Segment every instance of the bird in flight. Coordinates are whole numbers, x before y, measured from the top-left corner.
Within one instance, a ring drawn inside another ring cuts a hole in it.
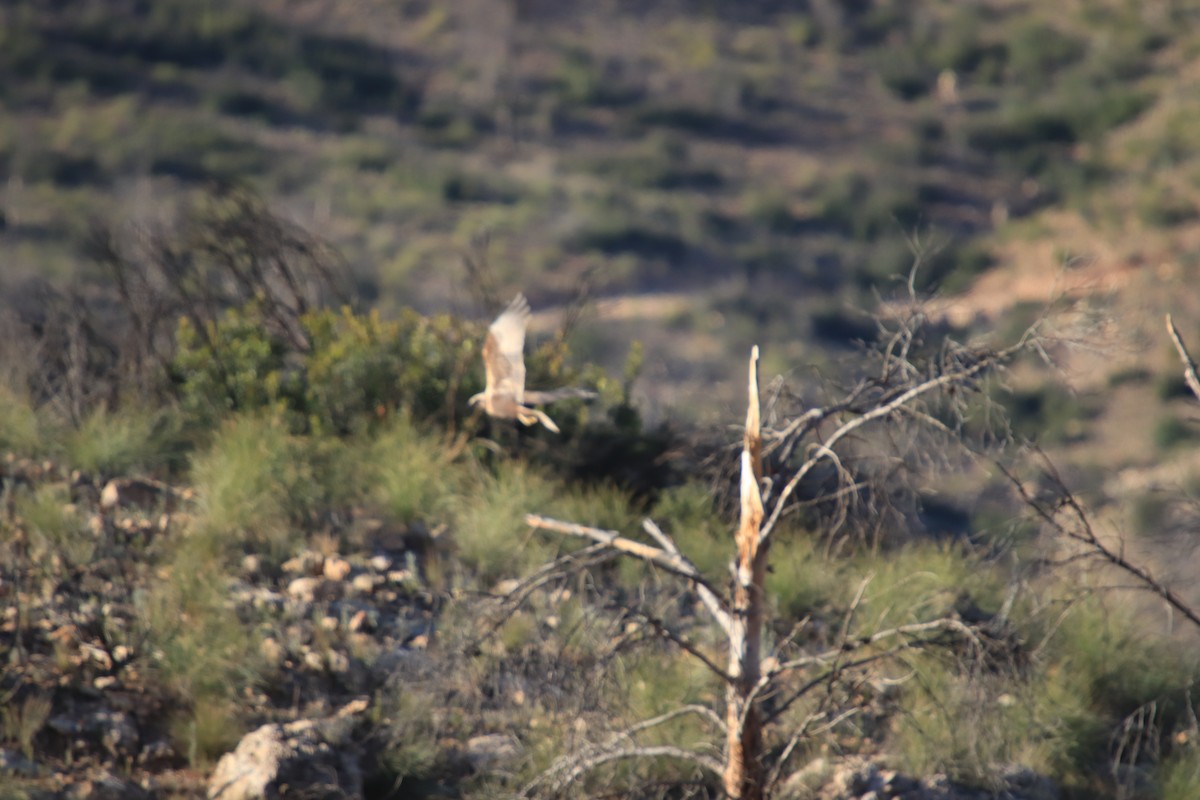
[[[525,386],[525,368],[523,352],[526,328],[531,315],[530,308],[524,295],[519,293],[490,326],[482,350],[486,376],[485,390],[469,399],[471,406],[481,405],[489,416],[504,419],[516,419],[525,425],[533,425],[539,422],[555,433],[561,432],[553,420],[539,409],[531,407],[569,398],[595,398],[596,392],[577,388],[565,388],[543,391],[526,391]]]

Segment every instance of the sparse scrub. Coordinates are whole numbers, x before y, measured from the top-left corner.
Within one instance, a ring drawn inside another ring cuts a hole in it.
[[[495,475],[480,474],[466,488],[466,493],[456,505],[453,515],[452,539],[460,560],[477,575],[481,587],[490,588],[500,577],[523,574],[532,566],[541,562],[556,549],[554,543],[531,531],[523,519],[528,510],[550,502],[556,496],[554,483],[532,466],[516,462],[503,462],[497,466]]]
[[[53,707],[51,694],[43,692],[33,691],[21,698],[7,697],[4,708],[0,710],[0,734],[4,741],[16,743],[25,757],[33,759],[35,751],[35,740],[50,716]]]
[[[34,408],[28,397],[5,386],[0,386],[0,449],[27,457],[37,454],[42,448],[42,425]]]
[[[244,548],[267,551],[274,558],[282,558],[302,535],[302,526],[318,512],[322,491],[319,477],[314,473],[308,442],[290,433],[278,416],[243,416],[231,419],[221,426],[210,448],[194,457],[191,473],[197,496],[195,529],[192,537],[209,558],[235,555]]]
[[[167,574],[148,591],[139,594],[139,620],[146,637],[150,667],[157,672],[179,706],[169,721],[169,730],[178,753],[185,754],[194,766],[206,765],[233,746],[240,736],[244,722],[238,697],[244,688],[261,686],[270,673],[259,650],[260,637],[250,622],[231,612],[227,595],[228,576],[222,563],[201,555],[189,541],[181,543]]]
[[[363,478],[371,499],[387,514],[398,521],[407,523],[418,520],[439,521],[449,513],[467,485],[469,470],[448,458],[446,444],[434,437],[419,433],[410,417],[400,414],[372,435],[362,465]]]
[[[86,417],[78,428],[66,434],[64,456],[70,466],[100,479],[137,473],[162,474],[181,464],[185,445],[180,431],[181,418],[169,410],[156,410],[134,407],[113,411],[101,405]]]
[[[54,574],[63,574],[76,567],[86,565],[92,558],[98,543],[94,534],[89,530],[75,505],[71,503],[69,487],[64,483],[46,483],[30,491],[20,491],[14,505],[18,517],[23,521],[30,540],[33,563],[40,563]]]

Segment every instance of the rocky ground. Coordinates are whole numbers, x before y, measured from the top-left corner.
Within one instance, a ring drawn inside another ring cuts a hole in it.
[[[381,780],[391,750],[403,747],[385,697],[395,696],[397,683],[447,680],[460,658],[461,639],[442,636],[436,628],[442,599],[427,571],[439,538],[422,527],[394,528],[377,519],[354,519],[355,536],[303,544],[282,561],[251,552],[227,579],[225,609],[234,618],[269,622],[256,643],[272,677],[268,688],[250,683],[239,694],[242,739],[223,756],[207,761],[188,751],[189,736],[173,724],[175,709],[187,699],[163,676],[161,651],[146,630],[146,586],[164,578],[161,549],[169,538],[188,534],[190,493],[151,481],[119,478],[101,485],[52,464],[9,459],[2,465],[5,561],[0,565],[2,734],[0,769],[0,797],[69,798],[189,798],[460,796],[451,777],[510,772],[526,755],[520,731],[507,724],[461,724],[453,734],[424,743],[444,778],[423,785],[416,795],[401,793],[394,781]],[[816,758],[783,782],[778,796],[822,800],[977,800],[994,794],[957,786],[943,776],[917,778],[886,769],[877,759],[832,757]],[[91,542],[70,564],[71,547],[48,554],[31,534],[33,523],[21,516],[20,493],[47,487],[60,488],[65,513],[81,521]],[[1048,800],[1059,795],[1049,780],[1014,769],[996,789],[1013,800]],[[553,682],[550,672],[533,670],[496,702],[526,703],[526,696]],[[553,591],[511,581],[497,589],[524,594]],[[479,599],[477,622],[496,604],[494,596]],[[408,736],[435,737],[430,726],[408,726]],[[434,696],[453,706],[456,689]],[[457,692],[466,709],[471,690]]]

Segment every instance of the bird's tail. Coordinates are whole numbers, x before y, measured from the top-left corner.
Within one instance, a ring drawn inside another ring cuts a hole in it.
[[[598,395],[595,391],[579,388],[561,388],[552,390],[540,391],[525,390],[522,398],[524,402],[537,405],[544,405],[561,400],[570,399],[595,399]]]
[[[562,433],[558,427],[548,415],[538,409],[522,407],[518,413],[518,418],[524,425],[532,425],[541,422],[546,428],[555,433]]]

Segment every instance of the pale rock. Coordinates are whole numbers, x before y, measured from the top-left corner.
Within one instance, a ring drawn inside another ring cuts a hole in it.
[[[367,709],[366,700],[356,700],[331,717],[320,720],[302,720],[284,725],[274,724],[265,725],[246,735],[233,751],[220,759],[209,780],[207,797],[211,800],[263,800],[295,796],[309,798],[349,800],[362,797],[362,771],[359,762],[360,754],[350,738],[354,717]]]
[[[500,762],[507,762],[516,759],[520,754],[520,744],[514,737],[504,734],[488,734],[471,738],[466,743],[464,750],[464,755],[469,764],[477,771],[483,771]]]
[[[260,652],[264,659],[269,665],[277,667],[283,663],[286,657],[286,651],[282,645],[273,637],[265,637],[260,644]]]
[[[171,487],[159,482],[133,478],[114,478],[107,483],[101,492],[100,499],[100,506],[102,510],[125,509],[140,509],[145,510],[159,507],[165,505],[168,509],[174,505],[175,493]]]
[[[316,599],[318,592],[322,587],[322,579],[310,576],[306,576],[297,578],[288,583],[287,592],[290,597],[301,602],[312,602]]]
[[[351,565],[344,559],[337,557],[330,557],[325,560],[323,567],[323,573],[326,579],[336,582],[344,581],[351,571]]]
[[[350,619],[347,626],[350,632],[358,632],[374,628],[374,623],[371,617],[365,609],[360,609]]]
[[[140,736],[132,716],[123,711],[102,710],[94,713],[89,723],[95,729],[99,729],[101,740],[105,748],[113,755],[118,757],[133,755],[138,751]]]
[[[175,750],[167,740],[159,738],[151,741],[143,747],[137,758],[138,763],[145,764],[159,762],[165,762],[174,759],[176,756]]]
[[[385,572],[391,568],[392,561],[388,556],[381,554],[377,554],[370,559],[369,566],[374,570],[378,572]]]
[[[261,560],[259,556],[255,554],[248,554],[242,558],[241,567],[243,575],[250,576],[257,576],[261,570]]]
[[[405,569],[390,570],[387,574],[387,580],[394,584],[404,584],[409,583],[415,580],[415,575],[411,570]]]
[[[347,655],[339,651],[332,650],[327,654],[328,668],[331,673],[338,674],[345,674],[349,672],[350,668],[350,661]]]
[[[519,589],[521,585],[521,581],[514,579],[508,579],[498,582],[493,588],[492,593],[501,596],[506,596],[511,594]]]
[[[141,787],[131,780],[119,776],[102,769],[100,772],[76,783],[70,785],[62,795],[70,800],[142,800],[151,796]]]
[[[282,571],[289,574],[304,575],[315,575],[321,572],[324,559],[321,555],[310,550],[306,550],[298,555],[284,562],[280,567]]]
[[[362,595],[371,594],[374,590],[376,586],[381,580],[380,576],[367,573],[362,573],[355,576],[351,581],[351,589],[355,592]]]

